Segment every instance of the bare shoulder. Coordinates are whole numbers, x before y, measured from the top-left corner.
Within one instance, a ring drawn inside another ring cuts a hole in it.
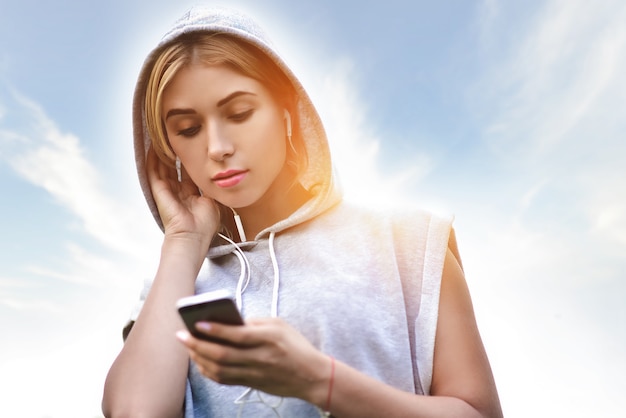
[[[502,413],[490,365],[477,326],[470,294],[460,262],[452,251],[448,249],[445,260],[443,271],[435,346],[433,378],[431,389],[431,395],[456,397],[470,404],[485,417],[501,417]]]

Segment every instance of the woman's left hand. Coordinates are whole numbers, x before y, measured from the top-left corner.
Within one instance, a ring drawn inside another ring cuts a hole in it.
[[[318,350],[301,334],[281,319],[275,318],[247,320],[244,326],[232,326],[215,323],[199,323],[198,330],[210,337],[227,341],[230,345],[219,344],[194,338],[186,331],[179,331],[178,336],[188,349],[191,357],[203,375],[221,384],[246,386],[279,396],[296,397],[314,403],[326,393],[331,373],[331,361],[329,357]]]

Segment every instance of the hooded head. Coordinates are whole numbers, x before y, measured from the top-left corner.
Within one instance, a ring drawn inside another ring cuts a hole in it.
[[[333,187],[331,162],[325,133],[318,114],[309,97],[296,77],[278,54],[258,25],[247,16],[226,9],[197,7],[192,9],[179,19],[145,60],[136,86],[133,107],[133,119],[136,162],[141,186],[149,206],[158,224],[163,227],[146,177],[145,164],[148,149],[152,147],[160,159],[173,168],[175,156],[165,132],[161,104],[164,90],[181,69],[197,60],[207,65],[223,65],[245,76],[256,80],[269,90],[275,102],[288,111],[292,133],[286,159],[293,173],[293,179],[301,184],[314,198],[292,216],[269,228],[275,232],[304,221],[318,214],[337,201],[339,196]]]

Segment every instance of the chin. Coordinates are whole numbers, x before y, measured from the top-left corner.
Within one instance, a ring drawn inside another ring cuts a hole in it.
[[[236,210],[237,209],[245,208],[254,204],[258,199],[251,198],[247,196],[246,197],[236,198],[228,198],[220,199],[219,197],[214,199],[221,204],[225,206]]]

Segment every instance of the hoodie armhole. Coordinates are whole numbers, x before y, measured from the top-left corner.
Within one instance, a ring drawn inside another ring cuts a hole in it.
[[[422,282],[422,289],[418,314],[415,321],[416,349],[416,361],[418,365],[419,382],[424,394],[429,396],[432,380],[434,357],[434,348],[438,317],[440,292],[444,261],[448,247],[458,258],[458,251],[451,226],[452,218],[439,218],[433,216],[429,222],[424,258]]]

